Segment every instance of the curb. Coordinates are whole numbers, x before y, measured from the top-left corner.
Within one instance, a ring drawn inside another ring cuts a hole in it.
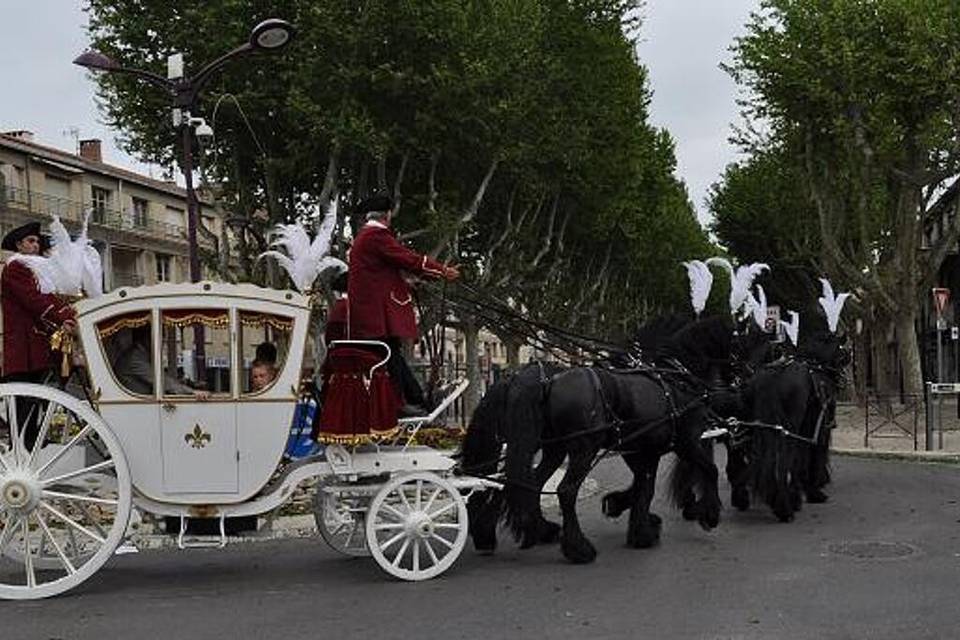
[[[896,451],[861,449],[832,448],[831,453],[843,456],[870,459],[902,461],[935,464],[960,465],[960,453],[954,453],[934,451]]]

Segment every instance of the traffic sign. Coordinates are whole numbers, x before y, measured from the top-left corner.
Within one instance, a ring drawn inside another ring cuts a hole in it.
[[[950,291],[948,288],[934,287],[932,291],[935,305],[938,316],[942,316],[950,295]]]

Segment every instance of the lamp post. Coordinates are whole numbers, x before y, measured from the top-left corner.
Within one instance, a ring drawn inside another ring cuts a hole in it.
[[[191,77],[184,77],[182,55],[174,54],[168,58],[168,78],[149,71],[123,67],[118,62],[101,52],[87,51],[76,58],[73,63],[92,70],[132,75],[161,88],[173,98],[173,125],[181,130],[182,158],[181,166],[186,187],[187,203],[188,247],[191,282],[198,282],[201,277],[198,247],[197,243],[198,203],[193,183],[193,131],[195,127],[198,136],[212,136],[212,131],[202,118],[193,117],[192,113],[201,92],[213,73],[235,57],[255,51],[274,51],[283,48],[294,35],[294,27],[284,20],[273,18],[262,21],[253,28],[248,41],[208,63]]]

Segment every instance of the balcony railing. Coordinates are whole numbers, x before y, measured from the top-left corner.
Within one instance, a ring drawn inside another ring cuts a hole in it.
[[[0,206],[27,211],[43,216],[58,215],[62,220],[81,224],[84,212],[89,209],[93,210],[90,220],[92,226],[180,242],[186,242],[187,232],[185,227],[149,218],[144,219],[134,215],[133,211],[122,211],[117,209],[66,199],[36,191],[7,186],[0,188]],[[206,248],[209,244],[202,236],[197,239]]]

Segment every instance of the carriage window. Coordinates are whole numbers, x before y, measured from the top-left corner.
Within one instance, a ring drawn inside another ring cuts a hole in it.
[[[160,348],[161,360],[164,377],[164,394],[174,396],[193,395],[198,391],[206,391],[215,394],[229,394],[231,390],[230,327],[228,310],[219,309],[180,309],[162,311],[162,343]]]
[[[117,382],[130,394],[154,396],[154,380],[151,313],[147,311],[121,315],[97,323],[97,332],[107,361]]]
[[[241,389],[243,394],[254,394],[259,393],[273,386],[286,361],[288,355],[293,326],[293,319],[288,317],[256,312],[240,311],[239,316],[240,321],[238,341],[242,369],[241,378]]]

